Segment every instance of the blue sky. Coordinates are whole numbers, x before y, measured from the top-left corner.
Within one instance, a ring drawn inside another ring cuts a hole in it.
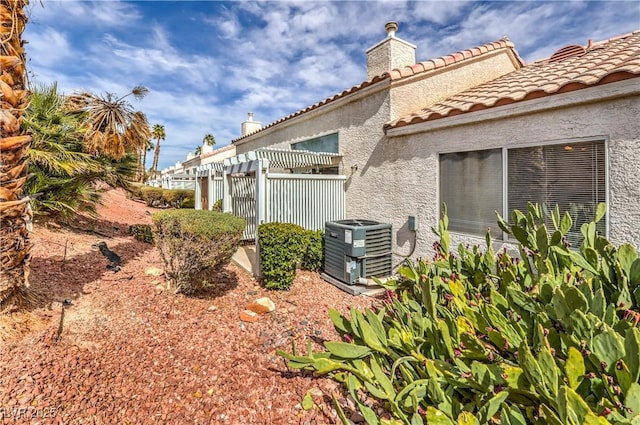
[[[32,80],[41,83],[57,82],[60,91],[68,94],[78,90],[124,94],[137,85],[147,86],[151,92],[141,101],[132,100],[134,107],[146,113],[151,124],[164,124],[168,138],[161,144],[160,169],[182,160],[201,143],[205,134],[212,133],[219,148],[240,136],[240,125],[251,111],[264,125],[366,80],[365,50],[385,38],[384,23],[393,20],[399,23],[398,37],[417,45],[417,60],[425,60],[490,42],[507,35],[527,63],[548,56],[567,44],[586,44],[589,39],[597,41],[640,29],[640,3],[636,1],[474,2],[438,1],[340,1],[303,2],[203,1],[69,1],[44,0],[31,2],[29,23],[24,35]]]

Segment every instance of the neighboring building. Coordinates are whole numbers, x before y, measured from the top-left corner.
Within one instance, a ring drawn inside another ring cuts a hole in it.
[[[209,150],[205,148],[213,148],[209,146],[203,146],[203,151],[200,156],[200,165],[205,165],[213,163],[223,162],[225,159],[230,158],[236,155],[236,147],[232,144],[228,145],[217,149],[214,149]]]
[[[628,241],[640,247],[640,79],[640,31],[598,43],[562,48],[549,59],[525,65],[507,38],[425,62],[415,62],[415,46],[396,37],[397,24],[389,23],[386,39],[367,50],[368,81],[260,128],[254,126],[233,142],[239,154],[265,147],[300,149],[341,154],[342,160],[336,172],[346,175],[346,217],[373,220],[394,224],[396,251],[422,256],[431,255],[434,236],[430,229],[437,224],[442,202],[447,202],[454,242],[480,242],[489,226],[497,242],[506,240],[496,225],[495,210],[506,216],[514,208],[526,208],[526,201],[558,203],[583,222],[596,202],[608,202],[607,220],[602,230],[616,243]],[[409,228],[410,217],[417,217],[418,228],[416,244]]]
[[[159,177],[155,179],[149,179],[147,182],[148,185],[172,189],[180,188],[181,189],[195,189],[196,175],[196,171],[198,167],[216,162],[222,163],[222,161],[235,155],[235,146],[231,144],[217,149],[203,143],[200,155],[196,155],[190,151],[183,162],[177,161],[175,165],[162,169]]]

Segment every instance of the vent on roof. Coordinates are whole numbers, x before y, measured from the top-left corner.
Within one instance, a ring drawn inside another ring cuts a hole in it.
[[[578,57],[583,55],[586,53],[586,49],[579,45],[570,45],[562,48],[558,50],[549,58],[548,63],[559,62],[571,57]]]

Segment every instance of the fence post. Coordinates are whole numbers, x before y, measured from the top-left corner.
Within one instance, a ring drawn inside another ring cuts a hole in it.
[[[202,189],[200,183],[201,178],[199,178],[201,173],[200,169],[196,169],[195,172],[195,189],[194,194],[195,200],[194,209],[199,210],[203,209],[202,206],[202,201],[201,197]]]
[[[223,212],[227,213],[231,213],[232,211],[231,184],[231,175],[226,166],[223,172],[223,180],[222,178],[223,186]]]
[[[210,167],[207,171],[207,190],[208,208],[209,210],[213,210],[213,206],[217,199],[213,199],[213,177],[215,173],[214,169]]]
[[[255,204],[256,212],[256,232],[255,236],[256,258],[257,269],[255,272],[256,278],[261,278],[260,249],[258,234],[258,227],[265,221],[266,217],[267,189],[267,177],[269,165],[269,159],[260,158],[257,162],[255,198],[256,206]]]

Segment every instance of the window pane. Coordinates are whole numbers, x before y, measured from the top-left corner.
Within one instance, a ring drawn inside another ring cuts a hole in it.
[[[291,145],[292,150],[306,150],[314,152],[318,152],[339,153],[338,138],[338,133],[334,133],[332,134],[326,135],[296,143]]]
[[[526,211],[528,201],[541,204],[548,211],[558,205],[561,212],[568,211],[572,216],[574,225],[568,236],[569,242],[575,247],[581,243],[582,237],[580,230],[581,225],[593,219],[597,204],[606,200],[605,165],[604,141],[582,143],[553,145],[513,149],[508,150],[508,206],[509,216],[514,209]],[[599,223],[598,232],[605,234],[606,226],[604,220]],[[552,229],[551,219],[548,219],[548,228]]]
[[[503,194],[502,185],[502,158],[501,149],[479,151],[445,154],[440,154],[440,190],[441,202],[446,204],[448,212],[450,230],[479,235],[485,235],[488,228],[491,228],[492,237],[501,238],[501,232],[497,225],[495,211],[502,211]]]

